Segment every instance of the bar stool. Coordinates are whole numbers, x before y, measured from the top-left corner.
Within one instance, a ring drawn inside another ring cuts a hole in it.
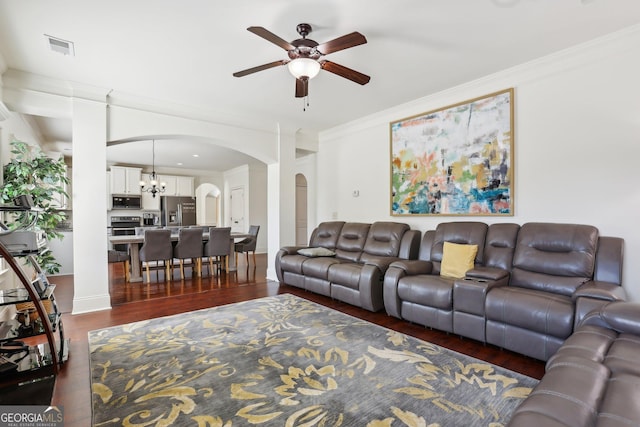
[[[146,272],[147,282],[150,282],[149,266],[151,262],[156,262],[156,268],[161,260],[166,271],[166,281],[171,280],[171,263],[173,256],[173,249],[171,239],[171,231],[163,229],[149,229],[144,232],[144,241],[139,253],[140,260],[146,268]]]
[[[257,242],[257,237],[260,227],[259,225],[251,225],[248,232],[250,236],[236,243],[235,243],[234,247],[236,259],[236,266],[237,264],[237,256],[238,252],[243,252],[245,253],[247,265],[249,264],[249,252],[252,252],[253,262],[255,266],[256,262],[255,253]]]
[[[213,276],[213,269],[214,257],[216,261],[222,269],[222,264],[224,261],[224,267],[225,271],[228,271],[228,260],[231,250],[231,227],[211,227],[209,230],[209,238],[204,247],[204,257],[208,258],[209,266],[209,274]]]
[[[118,263],[123,262],[124,266],[125,282],[130,282],[130,257],[127,252],[112,250],[108,250],[108,263]]]
[[[181,280],[184,280],[184,259],[191,259],[192,274],[202,275],[202,269],[201,264],[203,253],[203,231],[199,228],[180,228],[179,233],[178,241],[173,250],[173,258],[179,260],[180,272]]]

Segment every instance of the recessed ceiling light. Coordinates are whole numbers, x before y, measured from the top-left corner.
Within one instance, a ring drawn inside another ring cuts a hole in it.
[[[199,156],[200,155],[196,154],[191,155],[196,158],[199,157]]]
[[[182,162],[178,162],[177,164],[178,166],[182,166],[184,164]]]
[[[64,55],[75,56],[74,43],[70,41],[65,40],[45,34],[44,34],[50,49],[55,52],[60,53]]]

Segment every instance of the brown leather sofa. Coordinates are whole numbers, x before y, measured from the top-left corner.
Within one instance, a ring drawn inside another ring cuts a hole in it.
[[[610,302],[586,315],[573,333],[547,362],[545,374],[540,382],[516,410],[508,423],[508,427],[581,427],[585,426],[606,427],[640,426],[640,365],[637,360],[640,349],[640,304],[628,302]]]
[[[420,243],[420,231],[411,230],[407,224],[392,222],[361,223],[334,221],[321,223],[312,233],[308,247],[292,246],[281,248],[276,255],[275,265],[278,278],[280,282],[334,298],[374,312],[383,309],[382,283],[385,272],[391,263],[403,259],[416,259]],[[321,253],[302,255],[298,251],[311,248],[322,249]]]
[[[418,260],[396,262],[390,265],[384,278],[384,303],[387,314],[420,324],[492,344],[545,361],[554,354],[586,313],[610,301],[625,300],[625,292],[621,286],[623,254],[623,239],[599,236],[597,228],[588,225],[541,223],[487,225],[479,222],[452,222],[439,224],[436,230],[426,232],[422,240]],[[442,246],[445,241],[479,246],[474,266],[463,278],[453,279],[440,277]]]

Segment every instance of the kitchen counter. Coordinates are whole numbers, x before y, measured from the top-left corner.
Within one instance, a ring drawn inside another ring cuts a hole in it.
[[[140,235],[124,235],[120,236],[109,236],[109,242],[113,244],[128,244],[128,251],[131,258],[130,265],[131,267],[130,282],[138,282],[142,281],[142,272],[139,257],[139,251],[140,247],[144,241],[144,236]],[[229,271],[237,271],[237,267],[235,263],[235,239],[242,239],[252,237],[249,234],[232,232],[230,242]],[[178,234],[171,234],[172,241],[178,241]],[[203,233],[203,241],[208,240],[208,233]]]

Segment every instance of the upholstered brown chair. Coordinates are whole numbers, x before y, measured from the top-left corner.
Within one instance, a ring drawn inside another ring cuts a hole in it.
[[[149,271],[150,263],[155,262],[157,268],[162,263],[166,271],[166,276],[167,280],[171,280],[171,263],[173,256],[173,249],[171,239],[171,231],[164,229],[149,229],[144,232],[144,241],[139,253],[139,258],[146,270],[147,282],[150,282],[150,275]]]
[[[203,256],[208,259],[209,269],[209,274],[213,276],[213,266],[214,262],[222,268],[224,262],[224,270],[228,272],[228,259],[231,249],[231,227],[211,227],[209,230],[209,238],[204,247],[204,251]]]
[[[256,264],[255,253],[257,242],[257,236],[259,231],[260,225],[251,225],[248,232],[250,236],[240,241],[235,243],[234,250],[235,248],[236,263],[237,265],[237,255],[239,251],[245,253],[246,262],[249,264],[249,252],[252,252],[253,259],[254,265]]]
[[[178,241],[173,249],[173,258],[179,260],[180,274],[181,280],[184,280],[184,261],[189,259],[191,263],[193,275],[202,275],[201,261],[203,254],[203,232],[201,228],[181,228],[179,231]]]

